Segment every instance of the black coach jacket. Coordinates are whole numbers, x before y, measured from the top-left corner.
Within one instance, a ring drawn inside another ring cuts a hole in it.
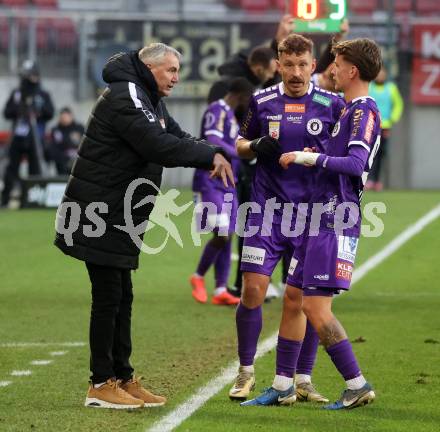
[[[78,259],[100,265],[134,269],[138,267],[139,250],[127,232],[114,227],[126,225],[124,214],[124,197],[128,187],[133,180],[144,178],[160,188],[163,167],[191,167],[211,169],[215,153],[223,153],[221,148],[210,145],[205,141],[197,139],[184,132],[169,114],[164,103],[157,94],[157,85],[152,74],[137,57],[137,52],[118,54],[109,59],[103,70],[103,77],[108,86],[98,100],[92,112],[67,185],[61,206],[76,202],[81,209],[78,227],[72,235],[72,241],[66,241],[66,237],[57,226],[55,245],[66,254]],[[136,209],[132,209],[142,198],[156,196],[158,192],[153,185],[144,184],[136,187],[131,206],[131,216],[135,227],[148,219],[154,203],[148,202]],[[85,225],[95,227],[85,212],[86,207],[92,202],[104,202],[108,207],[108,213],[95,212],[105,221],[105,233],[97,237],[84,234]],[[75,226],[74,211],[67,211],[63,227]]]

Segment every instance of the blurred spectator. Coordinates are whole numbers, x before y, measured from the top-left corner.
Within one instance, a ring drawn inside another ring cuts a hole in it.
[[[5,118],[12,121],[11,141],[9,151],[9,161],[4,178],[4,187],[1,199],[1,205],[6,206],[9,201],[11,191],[18,177],[19,167],[23,157],[27,157],[30,175],[41,175],[42,171],[44,140],[46,122],[53,117],[54,109],[50,95],[40,87],[40,75],[37,63],[31,60],[26,60],[23,64],[20,71],[20,86],[12,91],[6,104],[4,111]]]
[[[263,84],[273,78],[277,70],[276,59],[275,53],[269,46],[258,46],[251,51],[249,56],[241,52],[234,55],[226,62],[218,68],[218,72],[221,77],[219,81],[215,82],[211,88],[208,97],[208,103],[211,103],[224,97],[228,91],[231,81],[235,78],[239,77],[246,78],[249,83],[256,89],[264,86]]]
[[[379,73],[375,81],[370,84],[369,94],[375,99],[381,115],[381,126],[382,130],[381,137],[381,142],[366,184],[366,189],[369,190],[381,191],[383,188],[383,184],[381,180],[382,162],[386,156],[388,143],[393,125],[399,121],[402,115],[404,103],[398,88],[396,84],[391,81],[387,81],[387,70],[383,67]]]
[[[332,71],[334,59],[334,54],[332,54],[332,50],[333,44],[345,39],[348,34],[350,29],[348,20],[344,19],[341,24],[339,33],[335,34],[333,38],[329,42],[325,49],[319,57],[315,71],[312,77],[312,81],[316,86],[329,91],[335,92],[335,86]]]
[[[77,154],[84,130],[83,126],[75,121],[73,114],[70,108],[64,107],[60,112],[58,123],[51,131],[51,137],[48,149],[48,153],[49,159],[54,161],[59,175],[69,175],[73,161]]]

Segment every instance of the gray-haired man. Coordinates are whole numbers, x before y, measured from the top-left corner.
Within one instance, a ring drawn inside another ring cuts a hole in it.
[[[132,202],[131,217],[135,226],[147,221],[154,204],[144,197],[155,196],[160,185],[163,167],[187,166],[212,170],[212,175],[222,178],[225,185],[233,181],[231,166],[223,156],[223,150],[191,136],[182,130],[169,114],[161,97],[169,95],[178,80],[180,54],[174,48],[156,42],[136,52],[115,54],[105,65],[102,78],[109,84],[93,109],[58,215],[63,225],[58,225],[55,243],[63,252],[86,263],[92,286],[92,305],[90,326],[91,370],[91,384],[84,404],[91,407],[126,408],[164,405],[165,398],[153,394],[142,388],[129,361],[131,353],[131,308],[133,297],[130,271],[138,267],[139,249],[128,234],[116,227],[125,226],[124,209],[124,197],[128,186],[140,177],[149,181],[136,188]],[[102,235],[91,234],[86,208],[96,202],[103,203],[93,215],[106,224]],[[68,206],[81,210],[78,226],[69,242],[63,235],[63,226],[70,226],[73,213],[65,210]],[[136,208],[142,199],[144,204]]]

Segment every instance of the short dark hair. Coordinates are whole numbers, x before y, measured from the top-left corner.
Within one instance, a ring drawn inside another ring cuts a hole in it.
[[[242,77],[238,77],[231,80],[228,84],[228,92],[234,94],[247,94],[251,95],[254,91],[254,87],[247,79]]]
[[[269,68],[271,60],[276,58],[276,55],[272,48],[265,46],[256,46],[250,53],[248,59],[248,63],[250,66],[259,65],[263,66],[265,69]]]
[[[335,44],[332,49],[332,53],[335,55],[341,55],[344,59],[357,67],[361,80],[369,82],[375,79],[380,71],[383,65],[380,47],[373,40],[366,38],[359,38],[357,39],[342,41]]]
[[[70,107],[64,106],[66,107],[61,108],[60,110],[60,114],[66,113],[71,114],[72,114],[72,111]]]
[[[282,53],[289,54],[287,55],[294,54],[299,55],[309,51],[313,55],[313,45],[314,47],[313,41],[301,35],[297,34],[291,34],[281,41],[278,46],[278,57]]]

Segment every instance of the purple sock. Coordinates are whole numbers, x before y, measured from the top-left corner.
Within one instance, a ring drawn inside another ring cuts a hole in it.
[[[215,268],[215,273],[216,287],[226,287],[227,285],[230,270],[231,260],[231,241],[228,241],[220,251],[216,258],[216,260],[214,264]]]
[[[245,366],[253,365],[257,347],[258,340],[262,327],[262,310],[261,306],[250,310],[240,303],[237,308],[236,313],[236,320],[238,343],[238,353],[240,361],[240,365]]]
[[[316,359],[317,351],[319,343],[319,335],[309,321],[307,321],[305,336],[302,345],[299,357],[297,366],[296,373],[301,374],[308,375],[312,376],[312,370]]]
[[[221,250],[211,245],[211,240],[206,245],[203,252],[201,257],[196,271],[200,276],[204,276],[209,268],[215,261],[217,257]]]
[[[346,381],[357,377],[361,375],[361,371],[358,365],[357,361],[353,352],[351,344],[347,338],[327,348],[327,352],[330,356],[332,361],[340,373]]]
[[[276,358],[276,374],[279,375],[291,378],[294,376],[297,363],[299,355],[301,349],[302,341],[295,341],[291,340],[278,336],[278,342],[276,350],[277,353]]]

